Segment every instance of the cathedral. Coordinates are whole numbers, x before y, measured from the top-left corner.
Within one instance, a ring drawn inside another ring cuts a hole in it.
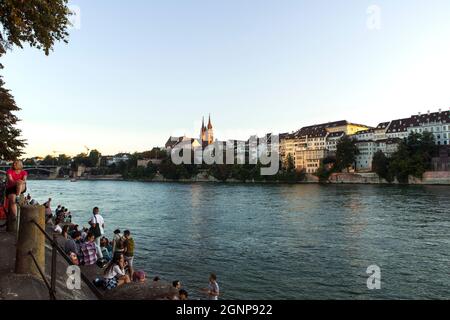
[[[204,117],[202,121],[202,126],[200,136],[201,143],[203,147],[205,147],[214,143],[214,138],[213,127],[211,123],[211,118],[209,115],[209,119],[207,127],[205,127],[204,121]]]

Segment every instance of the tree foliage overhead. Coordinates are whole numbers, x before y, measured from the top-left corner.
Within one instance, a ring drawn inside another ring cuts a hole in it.
[[[0,56],[15,45],[23,49],[24,42],[41,50],[43,50],[47,56],[56,41],[63,41],[67,43],[70,11],[67,5],[68,0],[0,0],[0,24],[1,28],[0,37]]]
[[[0,75],[0,160],[13,160],[19,157],[22,153],[22,149],[25,145],[24,140],[20,139],[21,130],[15,127],[19,119],[12,113],[20,110],[17,106],[11,93],[4,87],[4,83]]]
[[[22,48],[24,43],[28,43],[32,47],[42,50],[48,55],[55,42],[60,41],[67,42],[70,11],[67,5],[68,0],[0,0],[0,58],[8,50],[15,46]],[[4,88],[4,83],[0,76],[0,159],[11,160],[18,157],[22,154],[22,149],[25,145],[24,140],[20,139],[21,130],[14,128],[19,119],[12,112],[21,110],[16,105],[14,99],[7,89]],[[4,68],[0,62],[0,69]]]

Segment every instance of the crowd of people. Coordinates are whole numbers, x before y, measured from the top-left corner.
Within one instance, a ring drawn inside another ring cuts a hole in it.
[[[112,289],[125,283],[129,283],[133,279],[140,275],[136,275],[133,267],[134,253],[134,241],[129,230],[125,230],[122,235],[121,230],[116,230],[112,242],[107,238],[104,231],[105,223],[98,207],[94,207],[92,217],[88,222],[90,226],[79,229],[79,225],[72,223],[72,214],[65,206],[58,205],[54,215],[48,216],[48,222],[52,221],[54,225],[53,231],[63,237],[64,241],[64,250],[74,264],[87,266],[96,265],[104,269],[104,274],[102,284],[105,289]],[[45,206],[50,208],[51,199],[49,199]]]
[[[143,283],[147,281],[146,272],[134,269],[134,260],[135,242],[129,229],[123,232],[119,229],[114,230],[111,241],[105,235],[105,221],[98,207],[93,208],[91,219],[88,222],[90,227],[84,227],[80,230],[77,224],[72,223],[72,216],[69,210],[63,206],[58,205],[54,215],[47,214],[47,212],[50,212],[51,198],[45,204],[48,221],[54,223],[54,231],[62,236],[64,240],[64,250],[74,264],[87,266],[92,265],[96,265],[103,269],[103,275],[94,281],[96,285],[107,290],[111,290],[128,283],[135,282],[139,282]],[[211,299],[217,301],[219,294],[219,288],[215,274],[211,274],[209,280],[209,287],[201,290]],[[181,286],[181,282],[177,280],[172,283],[178,294],[172,299],[179,300],[187,300],[189,295],[187,291]],[[161,279],[157,276],[153,278],[153,284],[158,283]]]
[[[95,281],[96,285],[101,286],[106,290],[110,290],[131,282],[146,282],[146,272],[134,270],[134,259],[135,243],[130,231],[126,230],[122,233],[120,229],[115,230],[111,242],[105,235],[105,221],[98,207],[93,208],[91,219],[88,221],[89,227],[84,227],[80,230],[79,225],[72,223],[72,214],[70,210],[62,205],[58,205],[53,215],[51,207],[52,199],[50,198],[44,203],[46,224],[53,224],[53,231],[62,237],[64,251],[70,259],[73,264],[87,266],[96,265],[103,269],[103,276]],[[17,204],[22,203],[26,205],[40,205],[37,201],[33,199],[29,193],[24,197],[27,190],[27,173],[23,168],[23,163],[17,160],[13,162],[12,167],[6,173],[7,178],[4,193],[9,213],[9,218],[15,219],[17,215]],[[211,300],[218,300],[219,290],[216,274],[210,274],[208,288],[201,289]],[[181,282],[176,279],[172,284],[178,295],[172,298],[179,300],[188,300],[188,292],[182,288]],[[153,284],[159,283],[160,279],[157,275],[153,280]]]

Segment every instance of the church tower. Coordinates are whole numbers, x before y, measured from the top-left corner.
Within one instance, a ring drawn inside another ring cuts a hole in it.
[[[204,116],[202,120],[202,125],[201,129],[200,138],[201,141],[203,146],[207,143],[207,130],[204,124]]]
[[[209,120],[207,130],[207,137],[208,145],[213,144],[214,142],[214,138],[213,127],[211,123],[211,118],[209,114]]]

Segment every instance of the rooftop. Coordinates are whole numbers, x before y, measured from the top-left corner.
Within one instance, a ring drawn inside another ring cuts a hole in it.
[[[410,127],[414,127],[419,126],[424,124],[443,123],[450,123],[450,111],[438,111],[438,112],[422,114],[414,115],[409,118],[394,120],[391,122],[388,128],[387,133],[398,132],[405,132]]]

